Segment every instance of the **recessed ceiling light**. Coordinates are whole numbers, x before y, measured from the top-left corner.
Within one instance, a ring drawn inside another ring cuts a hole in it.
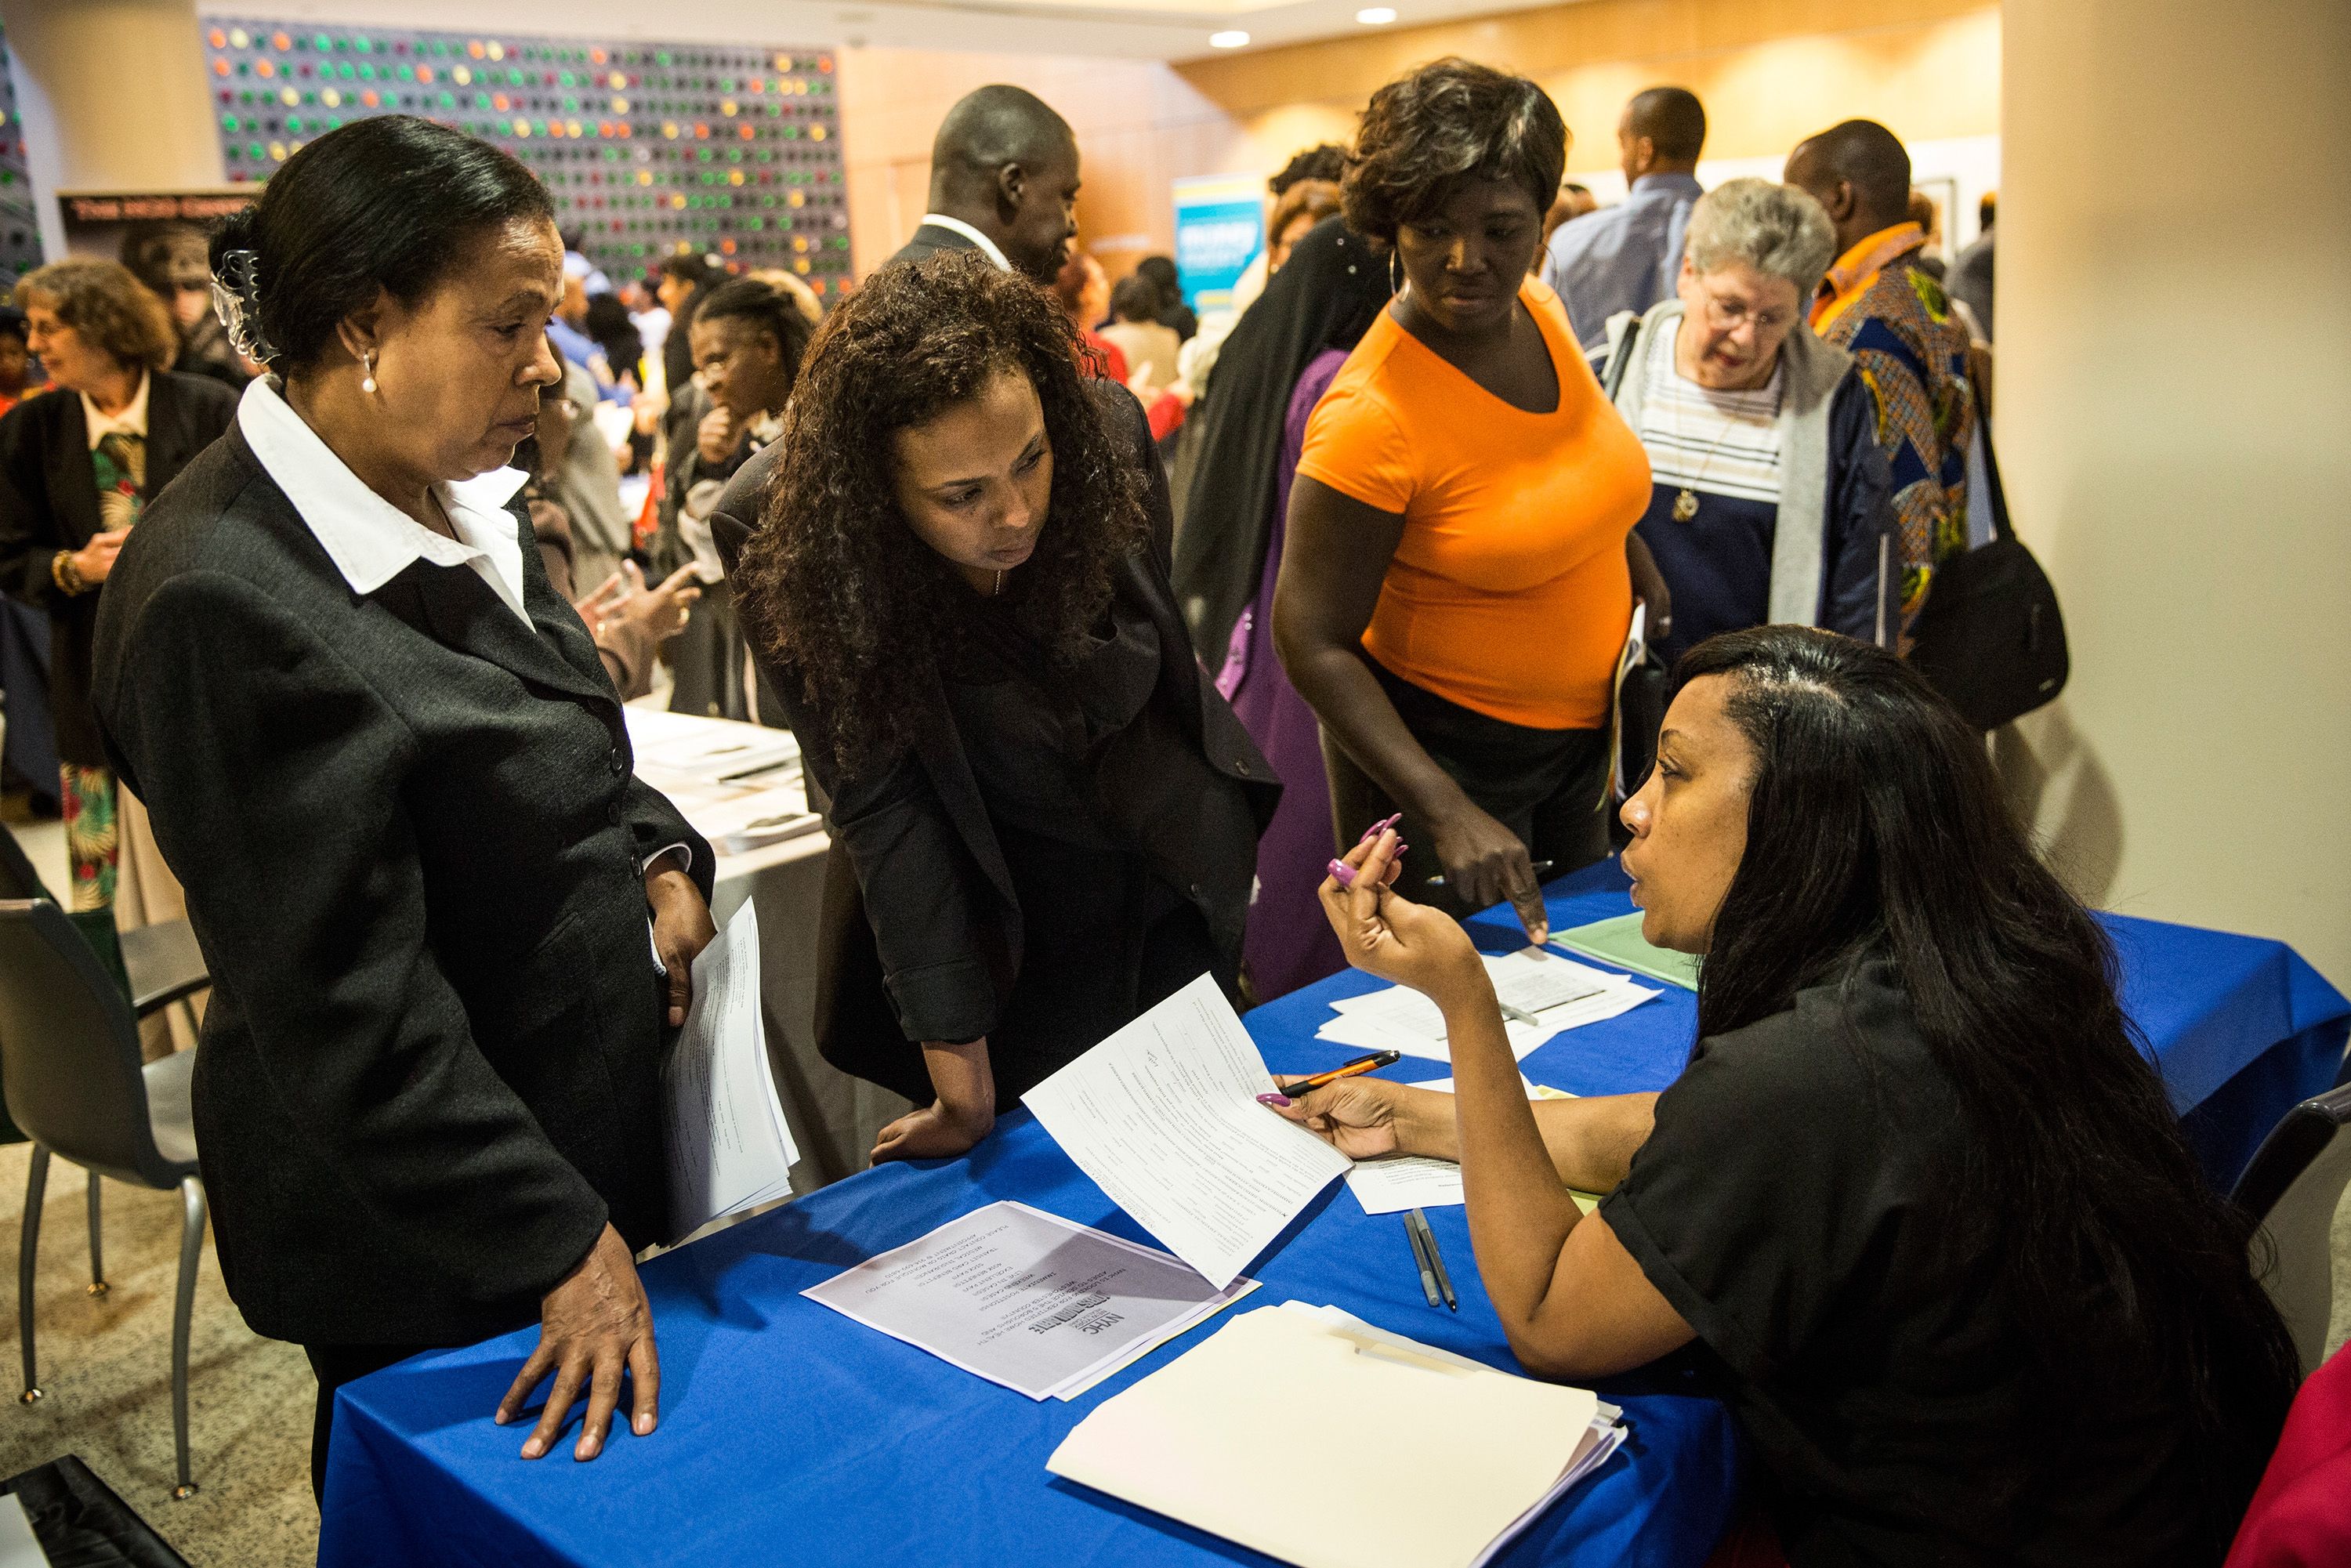
[[[1397,13],[1394,8],[1385,6],[1374,6],[1359,10],[1355,15],[1355,19],[1360,25],[1379,26],[1390,24],[1396,20]]]
[[[1241,30],[1227,30],[1215,33],[1210,36],[1208,41],[1211,47],[1224,49],[1244,47],[1250,42],[1250,34]]]

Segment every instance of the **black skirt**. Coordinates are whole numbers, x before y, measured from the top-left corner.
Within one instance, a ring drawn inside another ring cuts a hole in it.
[[[1604,858],[1608,849],[1605,809],[1609,758],[1606,729],[1540,729],[1519,726],[1467,708],[1405,680],[1367,656],[1364,660],[1416,741],[1477,806],[1515,833],[1536,862],[1552,862],[1545,878],[1558,877]],[[1398,810],[1385,791],[1348,756],[1326,728],[1322,735],[1338,853],[1353,848],[1365,829]],[[1398,887],[1408,898],[1461,915],[1475,912],[1427,880],[1443,873],[1430,843],[1411,859]],[[1408,841],[1415,827],[1408,820],[1400,829]]]

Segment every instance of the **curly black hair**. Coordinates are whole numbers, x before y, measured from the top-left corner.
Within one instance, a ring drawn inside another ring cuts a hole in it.
[[[1392,245],[1398,228],[1436,210],[1468,179],[1508,180],[1526,190],[1538,214],[1547,209],[1558,192],[1567,152],[1567,129],[1549,95],[1534,82],[1456,57],[1433,62],[1374,91],[1364,113],[1342,179],[1343,213],[1350,226],[1371,240]]]
[[[1039,394],[1054,466],[1049,511],[1013,616],[1053,661],[1073,662],[1110,604],[1116,564],[1148,545],[1141,478],[1121,457],[1079,367],[1079,343],[1070,320],[1043,289],[965,249],[883,268],[831,312],[803,359],[758,527],[734,575],[737,601],[753,644],[801,688],[830,733],[801,738],[828,747],[844,775],[886,766],[905,749],[907,727],[971,591],[906,522],[894,497],[894,435],[974,397],[1004,371],[1025,374]]]

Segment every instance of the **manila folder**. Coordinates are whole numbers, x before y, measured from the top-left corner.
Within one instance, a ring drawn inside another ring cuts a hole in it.
[[[1238,1316],[1203,1343],[1093,1410],[1048,1459],[1049,1471],[1304,1568],[1467,1568],[1557,1486],[1588,1432],[1597,1407],[1593,1393],[1417,1356],[1400,1346],[1356,1338],[1300,1312],[1270,1306]]]

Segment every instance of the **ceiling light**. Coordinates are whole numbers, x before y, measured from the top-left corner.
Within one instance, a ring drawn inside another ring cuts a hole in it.
[[[1244,47],[1250,42],[1250,34],[1241,30],[1227,30],[1215,33],[1210,36],[1208,41],[1211,47],[1224,49]]]
[[[1360,10],[1354,15],[1358,24],[1368,26],[1383,26],[1396,21],[1397,13],[1394,8],[1386,6],[1374,6]]]

